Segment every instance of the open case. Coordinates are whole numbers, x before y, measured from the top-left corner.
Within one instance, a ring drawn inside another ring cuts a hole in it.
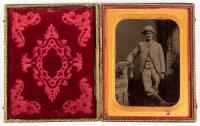
[[[5,122],[44,121],[93,121],[91,120],[114,121],[195,121],[196,117],[195,87],[194,76],[194,25],[193,4],[80,4],[55,4],[17,5],[5,5]],[[152,34],[152,40],[149,47],[145,46],[149,34]],[[150,62],[150,67],[147,67],[148,63],[147,58]],[[146,59],[142,60],[143,53]],[[129,57],[132,57],[131,62]]]

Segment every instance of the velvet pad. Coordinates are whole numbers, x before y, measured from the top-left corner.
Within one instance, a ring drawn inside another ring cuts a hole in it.
[[[94,90],[95,46],[95,8],[91,7],[39,7],[41,8],[36,7],[32,8],[11,8],[7,9],[8,15],[8,39],[7,43],[8,51],[7,61],[8,65],[7,86],[7,103],[8,119],[45,119],[84,118],[96,118],[96,102]]]

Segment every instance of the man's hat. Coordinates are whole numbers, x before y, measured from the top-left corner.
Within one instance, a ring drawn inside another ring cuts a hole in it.
[[[148,25],[147,24],[141,32],[144,34],[146,31],[150,31],[154,33],[155,35],[156,32],[153,27],[154,26]]]

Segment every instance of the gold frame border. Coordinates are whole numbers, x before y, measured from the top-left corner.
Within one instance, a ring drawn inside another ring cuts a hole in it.
[[[4,122],[8,123],[12,123],[19,122],[17,123],[32,122],[67,122],[74,121],[72,122],[79,121],[96,121],[100,119],[100,113],[101,109],[98,109],[101,107],[99,102],[100,92],[99,90],[100,80],[99,64],[100,60],[99,61],[100,54],[99,49],[100,37],[99,32],[100,27],[99,23],[100,19],[99,12],[99,5],[90,3],[92,4],[86,3],[80,4],[72,4],[69,3],[65,4],[8,4],[4,5]],[[12,8],[28,8],[32,7],[44,7],[42,8],[49,7],[55,7],[53,8],[60,7],[94,7],[95,11],[95,33],[96,31],[95,38],[95,57],[94,78],[95,82],[94,83],[94,89],[96,104],[96,117],[94,118],[71,118],[61,119],[57,118],[53,119],[54,118],[46,119],[8,119],[7,106],[7,89],[8,65],[7,56],[8,50],[7,46],[8,36],[8,20],[7,9]]]
[[[155,118],[151,118],[151,117],[147,119],[144,116],[143,119],[139,119],[132,117],[108,117],[105,111],[104,98],[105,93],[103,92],[102,98],[103,102],[103,110],[102,117],[104,121],[127,122],[196,122],[197,117],[197,113],[196,108],[197,110],[196,93],[196,81],[195,62],[195,7],[194,3],[113,3],[115,4],[109,3],[105,3],[107,4],[101,4],[100,12],[101,12],[101,33],[105,32],[104,31],[104,29],[102,27],[105,24],[102,24],[102,23],[104,19],[104,14],[102,14],[104,11],[104,5],[105,7],[107,6],[111,7],[112,6],[118,7],[123,6],[146,6],[148,9],[148,6],[172,6],[179,7],[182,5],[186,7],[191,7],[192,9],[190,13],[192,16],[188,18],[191,20],[189,28],[190,29],[192,33],[190,34],[189,35],[191,40],[190,42],[192,46],[189,49],[189,56],[192,57],[191,60],[192,63],[188,63],[190,64],[189,71],[193,70],[191,71],[193,72],[189,74],[192,75],[190,82],[192,85],[192,87],[190,83],[190,88],[192,89],[192,93],[193,97],[191,102],[191,98],[189,99],[191,103],[191,105],[190,107],[192,115],[186,119],[180,119],[182,118],[176,119],[173,117],[169,119],[161,119]],[[105,68],[100,67],[100,71],[104,74],[104,70]],[[100,90],[104,90],[104,84],[105,80],[103,79],[103,86],[101,86],[102,89]],[[101,42],[102,41],[104,41],[104,37],[106,36],[103,36]],[[104,48],[102,44],[100,48]],[[104,54],[102,51],[101,53],[104,55]],[[104,60],[104,58],[103,58],[100,60]],[[192,52],[191,50],[192,48]]]

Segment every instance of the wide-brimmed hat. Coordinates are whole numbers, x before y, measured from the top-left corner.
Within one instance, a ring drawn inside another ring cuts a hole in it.
[[[154,26],[148,25],[147,24],[141,32],[144,34],[146,31],[150,31],[154,33],[155,35],[156,32],[153,27]]]

